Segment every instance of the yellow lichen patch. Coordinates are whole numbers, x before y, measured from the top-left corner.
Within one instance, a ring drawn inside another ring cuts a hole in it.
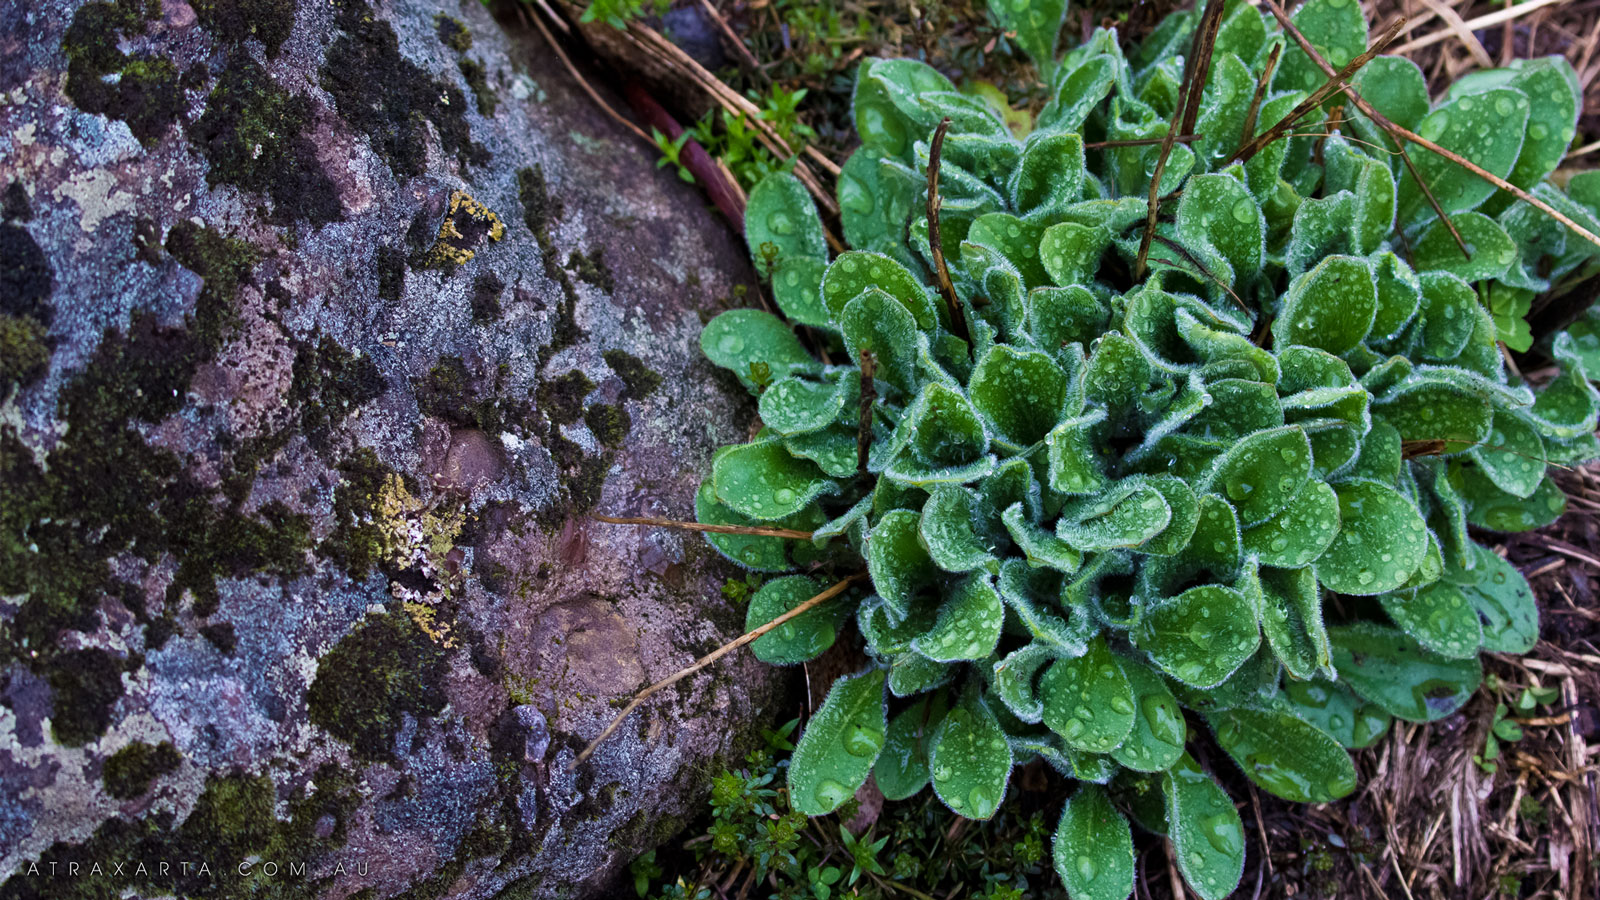
[[[412,601],[402,602],[402,607],[410,617],[419,630],[435,643],[445,648],[454,648],[458,643],[452,634],[449,623],[439,621],[437,609],[424,603]]]
[[[390,473],[385,479],[379,496],[375,519],[381,533],[386,557],[401,568],[414,568],[440,585],[438,591],[422,598],[431,603],[450,595],[457,579],[446,564],[446,557],[456,545],[466,517],[459,509],[431,506],[409,492],[399,474]]]
[[[424,259],[424,266],[445,268],[462,265],[475,256],[475,248],[485,237],[497,242],[503,238],[505,226],[496,214],[466,193],[458,190],[452,193],[448,210],[439,228],[435,243],[427,252]]]

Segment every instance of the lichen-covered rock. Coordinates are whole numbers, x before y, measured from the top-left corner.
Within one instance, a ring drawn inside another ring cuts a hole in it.
[[[737,633],[742,620],[715,589],[728,570],[697,538],[593,524],[584,514],[596,506],[686,518],[710,448],[741,439],[751,412],[694,349],[703,319],[750,283],[741,248],[691,189],[654,167],[648,150],[593,108],[536,39],[497,24],[478,2],[249,0],[0,0],[0,773],[0,897],[581,896],[604,892],[618,865],[684,820],[718,761],[738,758],[751,716],[778,691],[772,670],[738,656],[662,695],[572,773],[566,767],[627,696]]]

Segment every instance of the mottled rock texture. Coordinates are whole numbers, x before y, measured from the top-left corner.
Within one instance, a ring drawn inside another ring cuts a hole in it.
[[[770,669],[738,656],[662,695],[572,774],[565,766],[627,696],[736,634],[742,619],[717,590],[729,572],[696,537],[592,524],[592,507],[686,517],[711,448],[743,436],[752,412],[694,349],[701,322],[750,282],[737,239],[637,141],[595,110],[540,42],[471,0],[96,0],[0,0],[0,770],[0,897],[577,897],[609,895],[619,864],[674,830],[700,803],[708,774],[743,755],[748,724],[779,692]]]

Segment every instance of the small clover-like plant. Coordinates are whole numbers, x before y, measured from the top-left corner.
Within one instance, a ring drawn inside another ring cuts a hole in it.
[[[695,505],[701,523],[797,530],[812,540],[748,533],[707,535],[736,564],[774,576],[749,598],[747,626],[761,627],[825,591],[827,570],[870,577],[756,639],[753,652],[773,664],[799,664],[829,649],[852,619],[872,664],[838,681],[799,739],[787,777],[792,808],[815,816],[837,810],[871,775],[891,801],[930,789],[957,814],[987,820],[1005,799],[1013,767],[1041,758],[1078,784],[1066,800],[1053,848],[1057,871],[1077,900],[1120,900],[1133,889],[1130,819],[1171,839],[1182,876],[1206,900],[1230,894],[1243,871],[1244,833],[1232,801],[1186,750],[1191,726],[1203,726],[1244,775],[1276,797],[1321,804],[1351,793],[1357,776],[1348,752],[1378,741],[1392,720],[1431,722],[1459,710],[1481,682],[1480,652],[1526,653],[1538,638],[1538,609],[1525,579],[1472,533],[1539,528],[1565,508],[1549,470],[1599,457],[1600,318],[1593,313],[1548,345],[1562,373],[1538,388],[1507,368],[1499,341],[1526,347],[1528,298],[1600,268],[1600,249],[1525,201],[1414,145],[1415,179],[1386,131],[1352,108],[1242,153],[1324,81],[1316,63],[1254,6],[1227,2],[1190,141],[1160,146],[1177,113],[1194,13],[1176,13],[1129,53],[1107,29],[1056,59],[1062,3],[1020,2],[1002,16],[1048,75],[1052,96],[1025,139],[1014,136],[1001,111],[918,61],[869,59],[859,66],[853,110],[862,145],[843,167],[837,191],[847,251],[832,258],[812,199],[791,175],[771,175],[749,194],[746,235],[782,315],[736,308],[705,326],[703,352],[757,394],[764,427],[752,442],[719,449]],[[1571,67],[1555,56],[1458,79],[1444,98],[1429,98],[1420,71],[1406,59],[1377,57],[1353,81],[1388,119],[1470,159],[1593,232],[1600,231],[1600,174],[1550,181],[1574,132],[1579,94]],[[1310,0],[1292,16],[1337,68],[1359,53],[1369,37],[1357,3]],[[1162,155],[1166,214],[1149,218],[1150,180]],[[937,228],[929,226],[930,168],[938,167]],[[1258,110],[1255,85],[1282,54]]]

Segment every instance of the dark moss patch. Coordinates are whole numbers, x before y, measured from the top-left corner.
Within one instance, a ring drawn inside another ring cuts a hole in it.
[[[492,435],[521,426],[532,413],[525,401],[519,401],[503,396],[501,382],[507,373],[506,366],[497,367],[492,374],[477,376],[470,372],[462,357],[453,355],[441,356],[425,378],[419,380],[416,387],[418,403],[424,413],[436,416],[459,426],[476,428]]]
[[[331,94],[341,115],[355,128],[368,136],[375,152],[384,159],[398,176],[416,176],[424,172],[428,134],[427,122],[433,123],[445,153],[456,155],[463,165],[488,163],[489,155],[482,146],[473,142],[464,114],[466,98],[458,88],[439,81],[401,55],[393,26],[379,18],[363,0],[340,0],[337,23],[343,33],[328,50],[320,75],[321,85]]]
[[[494,116],[498,103],[497,96],[489,84],[487,68],[480,62],[472,59],[462,59],[459,64],[459,69],[475,98],[479,113],[486,118]]]
[[[608,293],[614,292],[615,284],[613,276],[604,259],[602,250],[598,249],[587,256],[575,250],[569,256],[566,267],[573,271],[580,280],[600,288]]]
[[[621,444],[631,427],[631,419],[621,404],[593,404],[585,412],[584,421],[596,438],[605,446],[616,447]]]
[[[519,198],[524,210],[524,221],[541,249],[542,260],[547,276],[556,281],[561,290],[562,299],[552,321],[552,337],[548,347],[550,355],[576,343],[584,336],[584,331],[576,324],[577,293],[569,275],[559,264],[558,254],[549,232],[550,225],[563,214],[563,205],[559,198],[551,194],[541,165],[518,171]]]
[[[202,626],[199,630],[200,634],[219,651],[225,655],[232,655],[237,648],[238,642],[235,626],[229,622],[221,622]]]
[[[490,271],[480,274],[474,278],[470,300],[473,321],[484,324],[498,320],[503,313],[500,298],[506,286],[504,281]]]
[[[662,376],[651,370],[638,358],[623,350],[608,350],[603,355],[605,362],[622,381],[624,385],[623,398],[638,400],[649,396],[662,382]]]
[[[275,57],[284,41],[292,34],[296,8],[296,0],[195,0],[193,6],[201,24],[213,33],[218,39],[237,46],[252,38],[260,39],[269,57]]]
[[[61,44],[69,60],[65,92],[81,110],[126,122],[134,136],[147,146],[154,144],[184,112],[185,103],[176,68],[166,60],[147,55],[127,56],[118,46],[120,41],[137,37],[161,15],[160,0],[118,0],[89,3],[76,11]]]
[[[291,387],[287,399],[300,411],[300,431],[314,447],[325,448],[332,432],[355,410],[382,395],[388,386],[381,372],[369,356],[353,353],[326,336],[322,336],[314,343],[307,341],[297,346]]]
[[[231,508],[217,508],[210,497],[185,477],[170,489],[175,495],[169,539],[182,548],[177,571],[168,589],[168,600],[175,603],[185,589],[193,593],[195,614],[208,617],[217,610],[220,600],[217,579],[227,577],[241,577],[255,572],[290,579],[305,570],[305,553],[310,545],[310,517],[294,512],[278,500],[263,505],[256,519]]]
[[[7,187],[0,199],[0,218],[10,221],[28,222],[32,220],[33,214],[26,189],[21,180],[14,180]]]
[[[519,197],[524,209],[524,220],[530,230],[536,237],[540,237],[541,246],[549,240],[548,229],[563,213],[563,205],[560,199],[550,194],[542,166],[535,166],[518,171]]]
[[[405,281],[406,269],[406,254],[400,250],[388,247],[379,247],[376,253],[374,264],[378,274],[378,284],[377,295],[379,299],[391,302],[397,302],[401,299]]]
[[[343,218],[337,189],[316,158],[316,147],[306,132],[313,116],[309,99],[291,94],[278,86],[264,68],[242,51],[234,52],[210,96],[204,114],[186,130],[189,137],[210,163],[206,181],[213,186],[226,183],[273,199],[272,221],[281,225],[304,219],[317,226]],[[243,4],[215,2],[211,7],[235,7]],[[250,5],[269,5],[275,0],[258,0]],[[293,4],[289,2],[289,17],[292,22]]]
[[[364,579],[382,558],[384,550],[383,532],[374,519],[380,500],[384,481],[394,472],[380,460],[371,448],[361,447],[337,465],[341,478],[334,491],[333,514],[335,525],[329,536],[318,547],[318,553],[340,565],[354,578]]]
[[[120,749],[105,761],[102,777],[107,794],[123,801],[144,795],[156,779],[177,769],[182,757],[169,741],[154,746],[143,742],[134,742]]]
[[[407,713],[418,718],[439,714],[446,702],[441,683],[447,668],[446,653],[403,614],[381,614],[367,617],[319,661],[317,674],[307,694],[310,721],[349,744],[358,758],[376,761],[393,759],[393,744]]]
[[[27,230],[10,222],[0,223],[0,311],[11,315],[32,317],[47,328],[52,322],[52,311],[50,300],[53,290],[53,274],[48,260],[39,244]]]
[[[66,746],[80,746],[100,736],[110,724],[111,707],[123,694],[121,675],[124,670],[124,661],[109,652],[92,647],[60,653],[47,678],[53,693],[52,733],[56,741]]]
[[[234,303],[239,287],[251,281],[251,274],[260,254],[248,242],[228,237],[213,229],[189,220],[183,220],[171,227],[164,247],[179,263],[200,275],[204,282],[190,320],[193,340],[207,359],[220,347],[228,331],[236,322]]]
[[[575,423],[583,416],[583,399],[595,389],[595,384],[580,371],[574,370],[541,383],[536,393],[536,404],[552,425],[563,425]]]
[[[443,45],[459,53],[464,53],[471,49],[473,42],[472,34],[460,20],[442,13],[435,14],[436,35]]]
[[[45,328],[33,317],[0,313],[0,396],[4,396],[13,384],[27,386],[47,372],[51,351]]]

